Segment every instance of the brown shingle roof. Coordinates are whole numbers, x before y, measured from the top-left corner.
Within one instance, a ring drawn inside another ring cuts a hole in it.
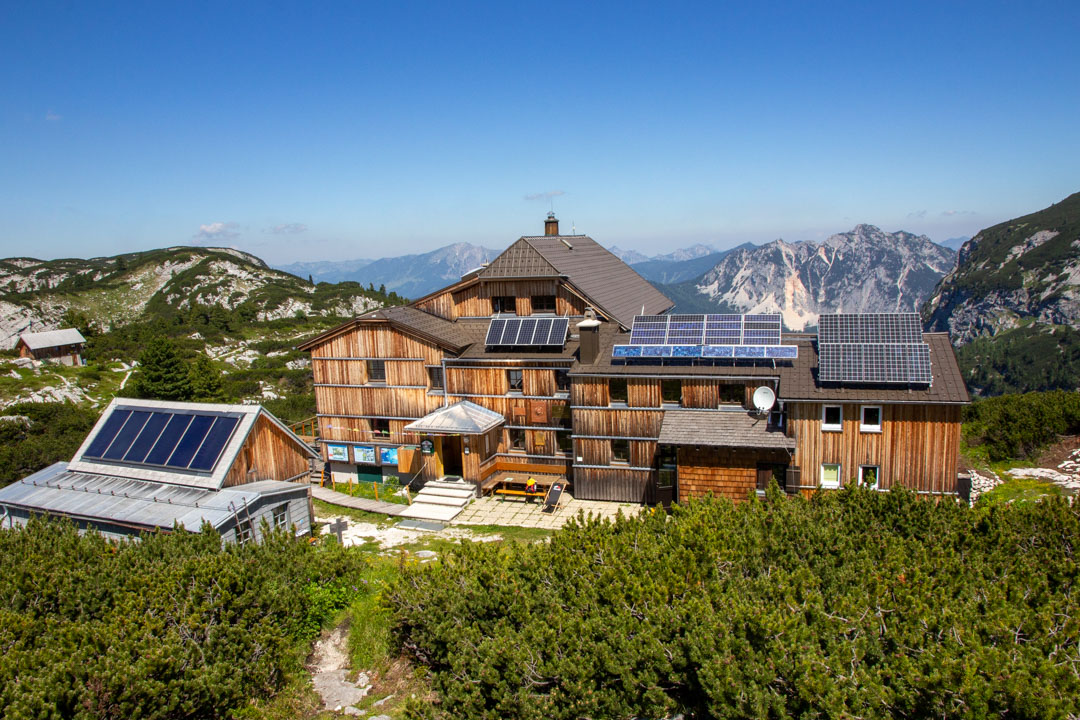
[[[299,350],[308,350],[348,330],[365,321],[385,321],[403,328],[455,352],[459,352],[477,339],[469,326],[461,325],[422,311],[410,306],[388,306],[369,312],[315,337],[298,346]]]
[[[644,310],[644,314],[659,314],[672,308],[675,304],[620,259],[587,236],[533,236],[521,238],[480,273],[482,278],[566,276],[598,309],[627,328],[631,326],[633,317]]]
[[[658,441],[662,444],[677,445],[691,445],[717,447],[795,449],[795,439],[787,437],[782,431],[768,428],[767,416],[755,416],[745,412],[698,410],[673,410],[665,412]]]

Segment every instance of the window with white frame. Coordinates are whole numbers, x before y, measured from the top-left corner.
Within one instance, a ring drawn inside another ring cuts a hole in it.
[[[872,433],[881,432],[882,408],[879,406],[862,406],[860,412],[861,412],[860,423],[860,431]]]
[[[843,417],[842,406],[838,405],[823,405],[822,422],[822,431],[842,431]]]
[[[282,504],[272,509],[272,520],[273,528],[278,529],[288,529],[288,504]]]
[[[835,489],[840,487],[840,480],[841,464],[821,464],[821,474],[820,487],[827,488]]]
[[[880,484],[880,466],[872,465],[861,465],[859,472],[859,483],[863,486],[875,490],[879,488]]]
[[[237,542],[242,545],[254,539],[252,521],[246,520],[238,522],[236,529]]]

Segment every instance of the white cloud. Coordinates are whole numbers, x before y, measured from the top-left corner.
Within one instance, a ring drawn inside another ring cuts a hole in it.
[[[301,223],[286,223],[284,224],[276,225],[269,230],[270,233],[282,235],[294,235],[303,233],[308,230],[308,225]]]
[[[919,210],[908,213],[907,217],[911,219],[921,219],[925,218],[927,214],[927,210]]]
[[[226,241],[239,237],[238,224],[234,222],[214,222],[212,223],[200,225],[199,230],[193,237],[198,243],[217,243]]]
[[[528,201],[543,200],[547,200],[552,198],[561,196],[566,194],[566,192],[562,190],[553,190],[539,193],[531,194],[524,196],[524,200]]]
[[[61,115],[51,110],[48,110],[45,115],[45,120],[49,122],[57,122],[63,119]]]
[[[962,216],[967,215],[973,215],[977,214],[973,211],[959,210],[946,210],[942,212],[942,216],[949,217],[960,215]]]

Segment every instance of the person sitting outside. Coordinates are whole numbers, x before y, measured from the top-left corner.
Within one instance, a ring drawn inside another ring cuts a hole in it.
[[[527,501],[529,503],[533,503],[535,498],[532,494],[537,492],[537,484],[535,478],[529,477],[526,485]]]

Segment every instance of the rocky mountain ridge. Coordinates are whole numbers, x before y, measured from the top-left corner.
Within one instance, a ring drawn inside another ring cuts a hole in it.
[[[790,330],[802,330],[816,325],[819,314],[837,312],[885,312],[917,310],[940,279],[953,268],[956,256],[954,252],[932,242],[929,238],[901,231],[890,233],[868,224],[859,224],[850,232],[834,234],[820,243],[807,241],[789,243],[781,239],[759,246],[743,246],[731,252],[693,284],[693,309],[680,302],[680,309],[690,312],[702,312],[703,306],[714,312],[779,312]]]
[[[302,315],[352,316],[383,304],[357,286],[316,286],[285,272],[274,270],[254,255],[227,248],[175,247],[110,257],[45,261],[25,257],[0,259],[0,348],[12,348],[22,332],[57,329],[68,310],[85,315],[104,330],[151,316],[163,317],[172,314],[213,307],[239,312],[249,320],[262,321]]]
[[[1045,209],[983,230],[961,246],[956,268],[941,280],[922,310],[929,329],[949,331],[957,345],[969,343],[981,337],[990,337],[1032,324],[1080,328],[1080,193],[1076,193]]]

